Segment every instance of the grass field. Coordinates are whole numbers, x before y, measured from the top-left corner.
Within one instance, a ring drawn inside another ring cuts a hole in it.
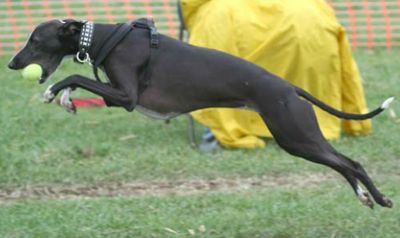
[[[273,141],[267,141],[268,149],[246,150],[224,150],[212,155],[200,153],[190,148],[186,136],[186,118],[182,117],[172,120],[170,124],[146,118],[137,113],[127,113],[123,109],[109,108],[79,109],[77,116],[69,115],[55,104],[47,105],[40,102],[41,95],[46,87],[19,79],[19,73],[6,70],[7,58],[0,58],[1,85],[0,96],[0,237],[277,237],[397,237],[400,233],[400,186],[400,146],[400,116],[400,103],[395,101],[390,112],[385,112],[374,120],[374,134],[362,137],[345,137],[333,143],[336,148],[363,164],[380,189],[394,201],[395,207],[391,210],[378,207],[372,211],[360,205],[347,183],[330,169],[295,158],[282,151]],[[365,88],[370,108],[377,106],[388,96],[400,96],[400,63],[399,50],[374,52],[358,50],[355,54],[365,80]],[[52,79],[56,80],[74,72],[90,75],[90,68],[78,67],[70,62],[65,62]],[[141,188],[127,193],[109,191],[131,183],[140,184]],[[258,180],[246,187],[241,183],[247,179]],[[94,196],[81,190],[97,188]],[[193,181],[190,189],[182,185],[186,181]],[[78,92],[73,96],[87,96],[87,93]],[[213,182],[221,180],[226,181],[221,186]],[[264,180],[276,181],[271,184],[264,184]],[[199,181],[210,185],[205,188]],[[26,190],[31,192],[24,197]],[[134,192],[142,189],[146,192]]]

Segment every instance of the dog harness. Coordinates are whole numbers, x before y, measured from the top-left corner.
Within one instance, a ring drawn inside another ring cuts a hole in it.
[[[98,45],[95,49],[92,49],[92,55],[89,55],[89,49],[91,48],[92,44],[94,29],[95,28],[92,22],[87,21],[83,26],[81,32],[79,43],[78,51],[74,60],[79,63],[89,63],[92,67],[96,80],[102,82],[98,74],[98,67],[102,64],[104,60],[114,47],[129,34],[128,33],[135,28],[140,28],[149,30],[150,46],[150,55],[144,66],[145,71],[139,79],[139,86],[140,84],[139,93],[140,93],[149,85],[153,67],[157,52],[156,49],[159,48],[159,34],[152,19],[142,18],[129,23],[121,23],[117,24],[113,31],[110,32]]]

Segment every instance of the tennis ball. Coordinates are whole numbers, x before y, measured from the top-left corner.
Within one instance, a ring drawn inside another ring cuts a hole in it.
[[[41,77],[43,72],[42,67],[38,64],[30,64],[24,68],[22,72],[22,75],[23,79],[30,80],[39,80]]]

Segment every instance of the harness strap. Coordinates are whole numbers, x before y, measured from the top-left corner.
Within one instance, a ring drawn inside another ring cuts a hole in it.
[[[139,93],[143,92],[150,84],[150,80],[153,70],[153,66],[156,58],[157,52],[156,48],[159,48],[159,35],[152,19],[147,19],[143,18],[137,20],[130,23],[117,24],[117,27],[98,45],[102,46],[94,52],[92,58],[94,59],[92,65],[93,73],[95,76],[96,80],[102,82],[98,75],[98,67],[102,64],[104,60],[110,52],[121,40],[125,38],[128,33],[135,27],[137,28],[148,29],[150,34],[150,52],[149,57],[144,66],[145,71],[139,79]]]
[[[151,30],[150,31],[150,47],[153,48],[158,48],[159,46],[159,35],[152,19],[142,18],[132,22],[133,27],[134,27]]]
[[[104,60],[110,52],[121,40],[125,38],[128,33],[132,30],[132,26],[130,24],[126,23],[120,24],[122,23],[118,24],[117,25],[117,26],[109,35],[101,45],[97,52],[94,52],[94,61],[93,65],[94,67],[98,67]]]
[[[159,35],[152,19],[147,19],[143,18],[141,19],[137,19],[139,20],[133,22],[133,27],[141,28],[144,29],[148,29],[150,32],[150,52],[149,57],[144,66],[145,71],[139,79],[139,94],[140,94],[149,86],[151,82],[150,80],[152,75],[154,63],[156,58],[157,58],[157,48],[159,48]]]
[[[93,56],[92,56],[94,60],[92,64],[93,73],[95,76],[96,80],[101,82],[101,80],[98,75],[98,68],[110,52],[121,40],[125,38],[128,33],[132,30],[132,28],[130,24],[125,23],[123,24],[117,24],[117,26],[108,36],[104,38],[103,42],[100,45],[101,47],[95,51]]]

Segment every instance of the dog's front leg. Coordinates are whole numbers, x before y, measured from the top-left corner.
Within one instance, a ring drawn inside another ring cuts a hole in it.
[[[61,81],[60,81],[53,85],[50,85],[44,94],[44,98],[45,102],[50,103],[56,96],[61,90],[68,88],[74,89],[79,87],[89,91],[102,97],[103,97],[107,105],[112,106],[119,106],[124,107],[127,111],[132,111],[136,105],[137,99],[137,90],[134,89],[132,85],[124,87],[124,90],[111,87],[109,84],[104,83],[96,81],[80,75],[72,75]]]
[[[62,96],[61,94],[60,101],[60,106],[66,110],[67,112],[75,114],[76,112],[76,108],[74,104],[72,103],[71,96],[72,88],[68,87],[64,89],[63,88]]]

